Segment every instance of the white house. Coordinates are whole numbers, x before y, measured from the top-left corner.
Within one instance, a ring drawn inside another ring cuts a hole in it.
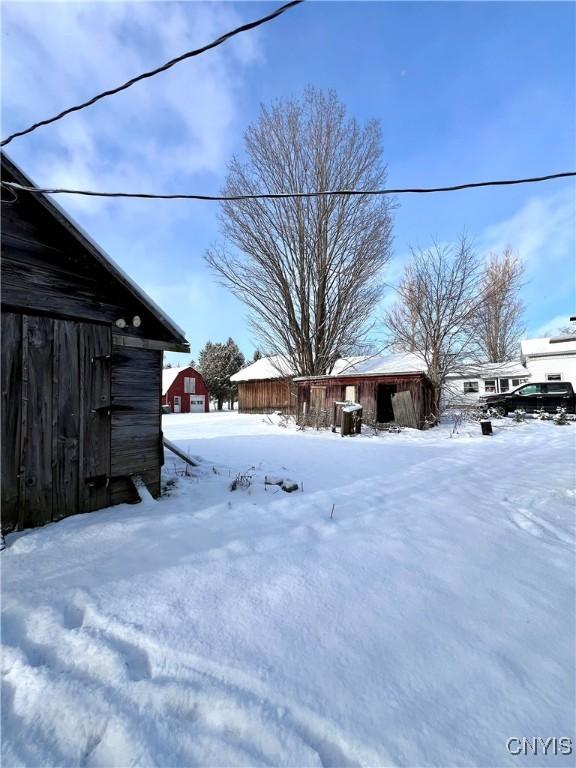
[[[560,336],[558,340],[549,338],[529,339],[521,342],[521,358],[522,362],[530,372],[532,381],[564,381],[571,382],[576,388],[576,340],[570,337],[564,339]]]
[[[527,381],[531,376],[531,372],[518,361],[509,361],[501,363],[491,363],[477,364],[463,369],[456,374],[452,374],[447,377],[444,392],[444,400],[447,405],[476,405],[482,396],[511,391]]]

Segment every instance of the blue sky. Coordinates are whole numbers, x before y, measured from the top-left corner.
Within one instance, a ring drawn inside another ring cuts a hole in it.
[[[576,168],[575,9],[574,3],[524,2],[307,2],[275,21],[78,114],[13,142],[7,151],[37,183],[121,190],[219,192],[231,154],[242,154],[243,131],[257,115],[260,102],[300,94],[307,84],[334,89],[359,122],[375,117],[381,121],[390,186],[433,185],[463,181],[536,175]],[[275,7],[267,3],[109,3],[7,3],[2,7],[3,135],[93,95]],[[403,197],[394,219],[394,257],[385,278],[396,281],[411,245],[426,245],[433,239],[448,243],[466,231],[482,254],[510,245],[525,260],[527,281],[524,289],[529,337],[552,331],[576,311],[574,270],[576,205],[574,181],[561,181],[515,188],[491,189],[424,197]],[[201,258],[207,247],[219,240],[216,204],[192,202],[108,201],[61,197],[57,200],[186,331],[195,358],[206,340],[221,341],[232,335],[248,356],[254,351],[242,307],[212,276]]]

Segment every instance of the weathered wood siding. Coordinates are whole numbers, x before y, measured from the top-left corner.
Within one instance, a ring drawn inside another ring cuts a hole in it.
[[[114,347],[112,357],[112,426],[111,445],[112,457],[111,504],[137,500],[137,496],[129,477],[131,473],[140,474],[153,496],[160,496],[160,475],[163,458],[161,423],[161,395],[162,353],[157,351],[120,348]]]
[[[2,268],[1,299],[3,307],[24,310],[32,313],[111,324],[121,317],[129,323],[136,314],[142,319],[139,328],[130,325],[123,329],[114,327],[114,333],[159,340],[168,338],[166,330],[150,312],[145,311],[132,294],[115,280],[105,268],[84,251],[71,233],[59,222],[55,220],[33,196],[20,193],[16,202],[2,207]]]
[[[420,427],[424,427],[424,421],[431,411],[432,395],[432,386],[428,379],[422,374],[406,374],[400,376],[390,375],[358,376],[335,377],[312,379],[296,382],[298,389],[298,413],[302,414],[305,406],[307,413],[313,405],[312,400],[318,401],[318,389],[314,393],[315,397],[311,399],[311,390],[318,388],[326,388],[323,396],[324,408],[331,420],[334,402],[344,401],[346,393],[346,387],[356,386],[356,401],[362,405],[365,420],[376,416],[378,384],[394,385],[397,392],[409,391],[412,396]]]
[[[109,327],[11,312],[2,312],[2,528],[8,530],[43,524],[79,512],[90,511],[109,504],[108,478],[110,473],[110,369],[111,334]]]
[[[243,413],[268,413],[278,410],[288,413],[295,413],[297,398],[296,389],[290,380],[282,379],[270,379],[239,382],[238,387],[238,412]]]

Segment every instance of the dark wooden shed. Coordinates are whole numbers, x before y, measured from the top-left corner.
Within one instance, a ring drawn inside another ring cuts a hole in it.
[[[159,496],[162,459],[161,404],[162,350],[190,351],[183,333],[53,201],[41,194],[15,190],[16,201],[2,204],[2,343],[1,354],[2,376],[2,531],[39,525],[79,512],[86,512],[138,498],[131,478],[139,474],[153,496]],[[2,153],[2,179],[30,187],[35,185]],[[3,197],[11,197],[5,187]]]
[[[327,421],[331,424],[334,403],[347,401],[359,403],[363,410],[363,420],[372,423],[387,424],[396,422],[393,404],[393,398],[400,393],[410,392],[415,418],[414,424],[404,424],[423,428],[432,410],[433,394],[433,385],[424,373],[418,371],[393,373],[349,373],[316,377],[298,378],[294,380],[298,388],[298,414],[324,414]]]

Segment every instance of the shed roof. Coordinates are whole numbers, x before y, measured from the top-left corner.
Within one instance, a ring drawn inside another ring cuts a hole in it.
[[[383,375],[409,373],[426,373],[426,364],[421,357],[414,353],[395,353],[386,355],[361,356],[342,358],[337,360],[330,375],[335,376]]]
[[[133,281],[115,261],[99,246],[90,237],[70,215],[53,200],[45,194],[38,193],[34,196],[54,218],[66,228],[94,258],[148,310],[180,346],[185,352],[189,347],[184,332],[142,289],[137,283]],[[37,186],[3,151],[1,155],[2,171],[7,170],[17,183],[27,186]]]
[[[388,355],[358,356],[339,358],[334,365],[332,371],[324,377],[345,376],[360,376],[425,373],[426,367],[423,361],[418,355],[411,353],[400,353]],[[264,357],[239,371],[231,377],[231,381],[239,382],[272,379],[294,376],[294,371],[287,359],[277,354],[276,356]],[[294,380],[303,380],[311,378],[323,378],[319,375],[310,377],[298,377]]]
[[[294,370],[286,359],[280,355],[261,358],[250,365],[243,368],[229,378],[233,382],[241,382],[253,380],[264,380],[289,377],[294,376]]]

